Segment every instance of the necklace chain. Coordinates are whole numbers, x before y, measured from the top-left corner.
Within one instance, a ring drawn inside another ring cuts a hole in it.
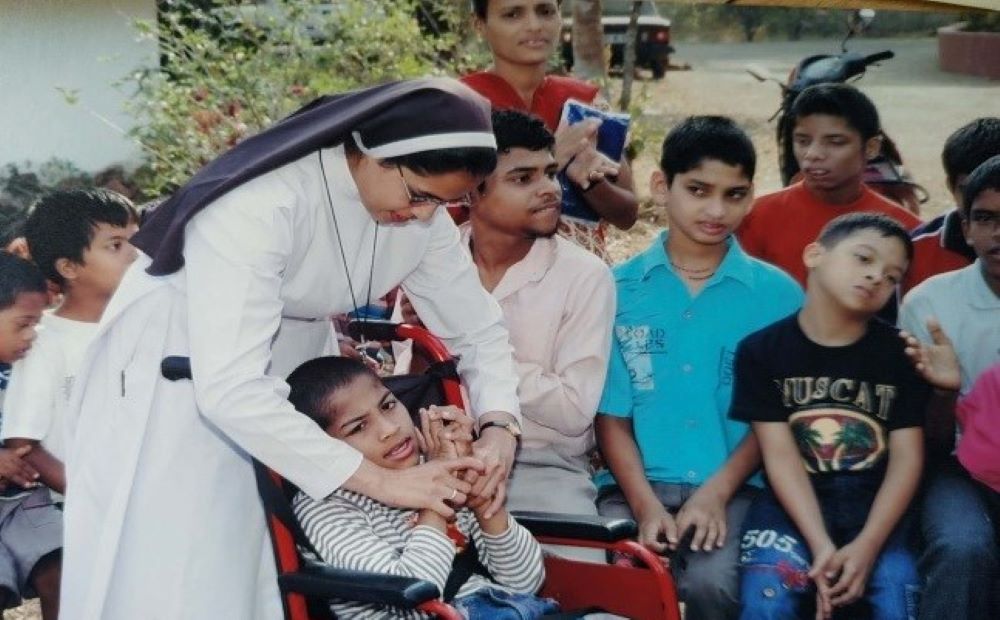
[[[713,273],[717,267],[709,267],[698,269],[694,269],[682,266],[676,263],[671,260],[670,263],[674,268],[683,272],[694,274],[703,274],[710,271]]]
[[[333,203],[325,168],[322,149],[318,153],[323,182],[335,229],[339,249],[351,299],[355,317],[360,319],[363,325],[367,323],[368,313],[368,307],[371,302],[371,295],[379,227],[379,221],[375,222],[367,291],[365,303],[366,311],[362,317],[359,310],[349,267],[347,262],[336,212]]]

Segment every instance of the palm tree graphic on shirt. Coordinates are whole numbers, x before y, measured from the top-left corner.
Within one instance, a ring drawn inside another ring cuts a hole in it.
[[[836,447],[831,464],[831,468],[836,471],[841,469],[841,457],[846,453],[854,453],[869,450],[873,447],[874,443],[869,427],[855,421],[846,421],[836,435]]]
[[[809,469],[809,459],[806,457],[805,450],[811,452],[814,461],[818,466],[820,471],[825,471],[823,464],[823,460],[817,450],[822,446],[822,434],[817,430],[805,424],[798,424],[792,423],[791,428],[796,442],[807,464],[807,469]]]
[[[851,409],[839,407],[823,407],[798,411],[789,417],[790,426],[807,470],[811,473],[842,471],[856,471],[869,469],[884,457],[886,450],[886,432],[878,422],[866,414]]]

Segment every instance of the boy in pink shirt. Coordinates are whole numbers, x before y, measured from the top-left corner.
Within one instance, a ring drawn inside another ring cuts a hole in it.
[[[959,401],[956,413],[963,430],[963,435],[957,451],[958,460],[971,476],[991,489],[995,505],[1000,505],[1000,423],[1000,362],[987,370],[977,379],[971,391]]]

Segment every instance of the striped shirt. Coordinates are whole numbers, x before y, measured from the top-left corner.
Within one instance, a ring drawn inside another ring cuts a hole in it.
[[[456,551],[454,542],[443,533],[429,526],[414,525],[417,511],[390,507],[364,495],[339,489],[324,500],[317,501],[300,492],[294,498],[292,506],[306,535],[316,548],[322,560],[338,568],[417,578],[432,582],[443,592]],[[460,531],[475,542],[480,561],[497,583],[473,573],[458,592],[456,599],[488,586],[500,587],[517,593],[533,593],[541,586],[544,576],[541,548],[528,531],[511,518],[506,532],[495,536],[484,533],[470,509],[458,511],[457,526]],[[330,603],[336,617],[361,619],[388,618],[412,620],[428,618],[427,614],[392,607],[336,600]]]

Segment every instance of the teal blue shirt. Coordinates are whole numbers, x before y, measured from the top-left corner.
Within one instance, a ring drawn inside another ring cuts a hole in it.
[[[656,482],[702,484],[718,470],[745,435],[749,425],[727,418],[733,385],[733,364],[736,346],[742,338],[794,312],[803,302],[801,287],[783,271],[746,254],[732,236],[720,267],[694,298],[673,268],[664,249],[668,233],[663,231],[647,250],[615,268],[617,307],[608,373],[598,413],[631,419],[647,478]],[[598,485],[614,483],[608,472],[597,476]]]

